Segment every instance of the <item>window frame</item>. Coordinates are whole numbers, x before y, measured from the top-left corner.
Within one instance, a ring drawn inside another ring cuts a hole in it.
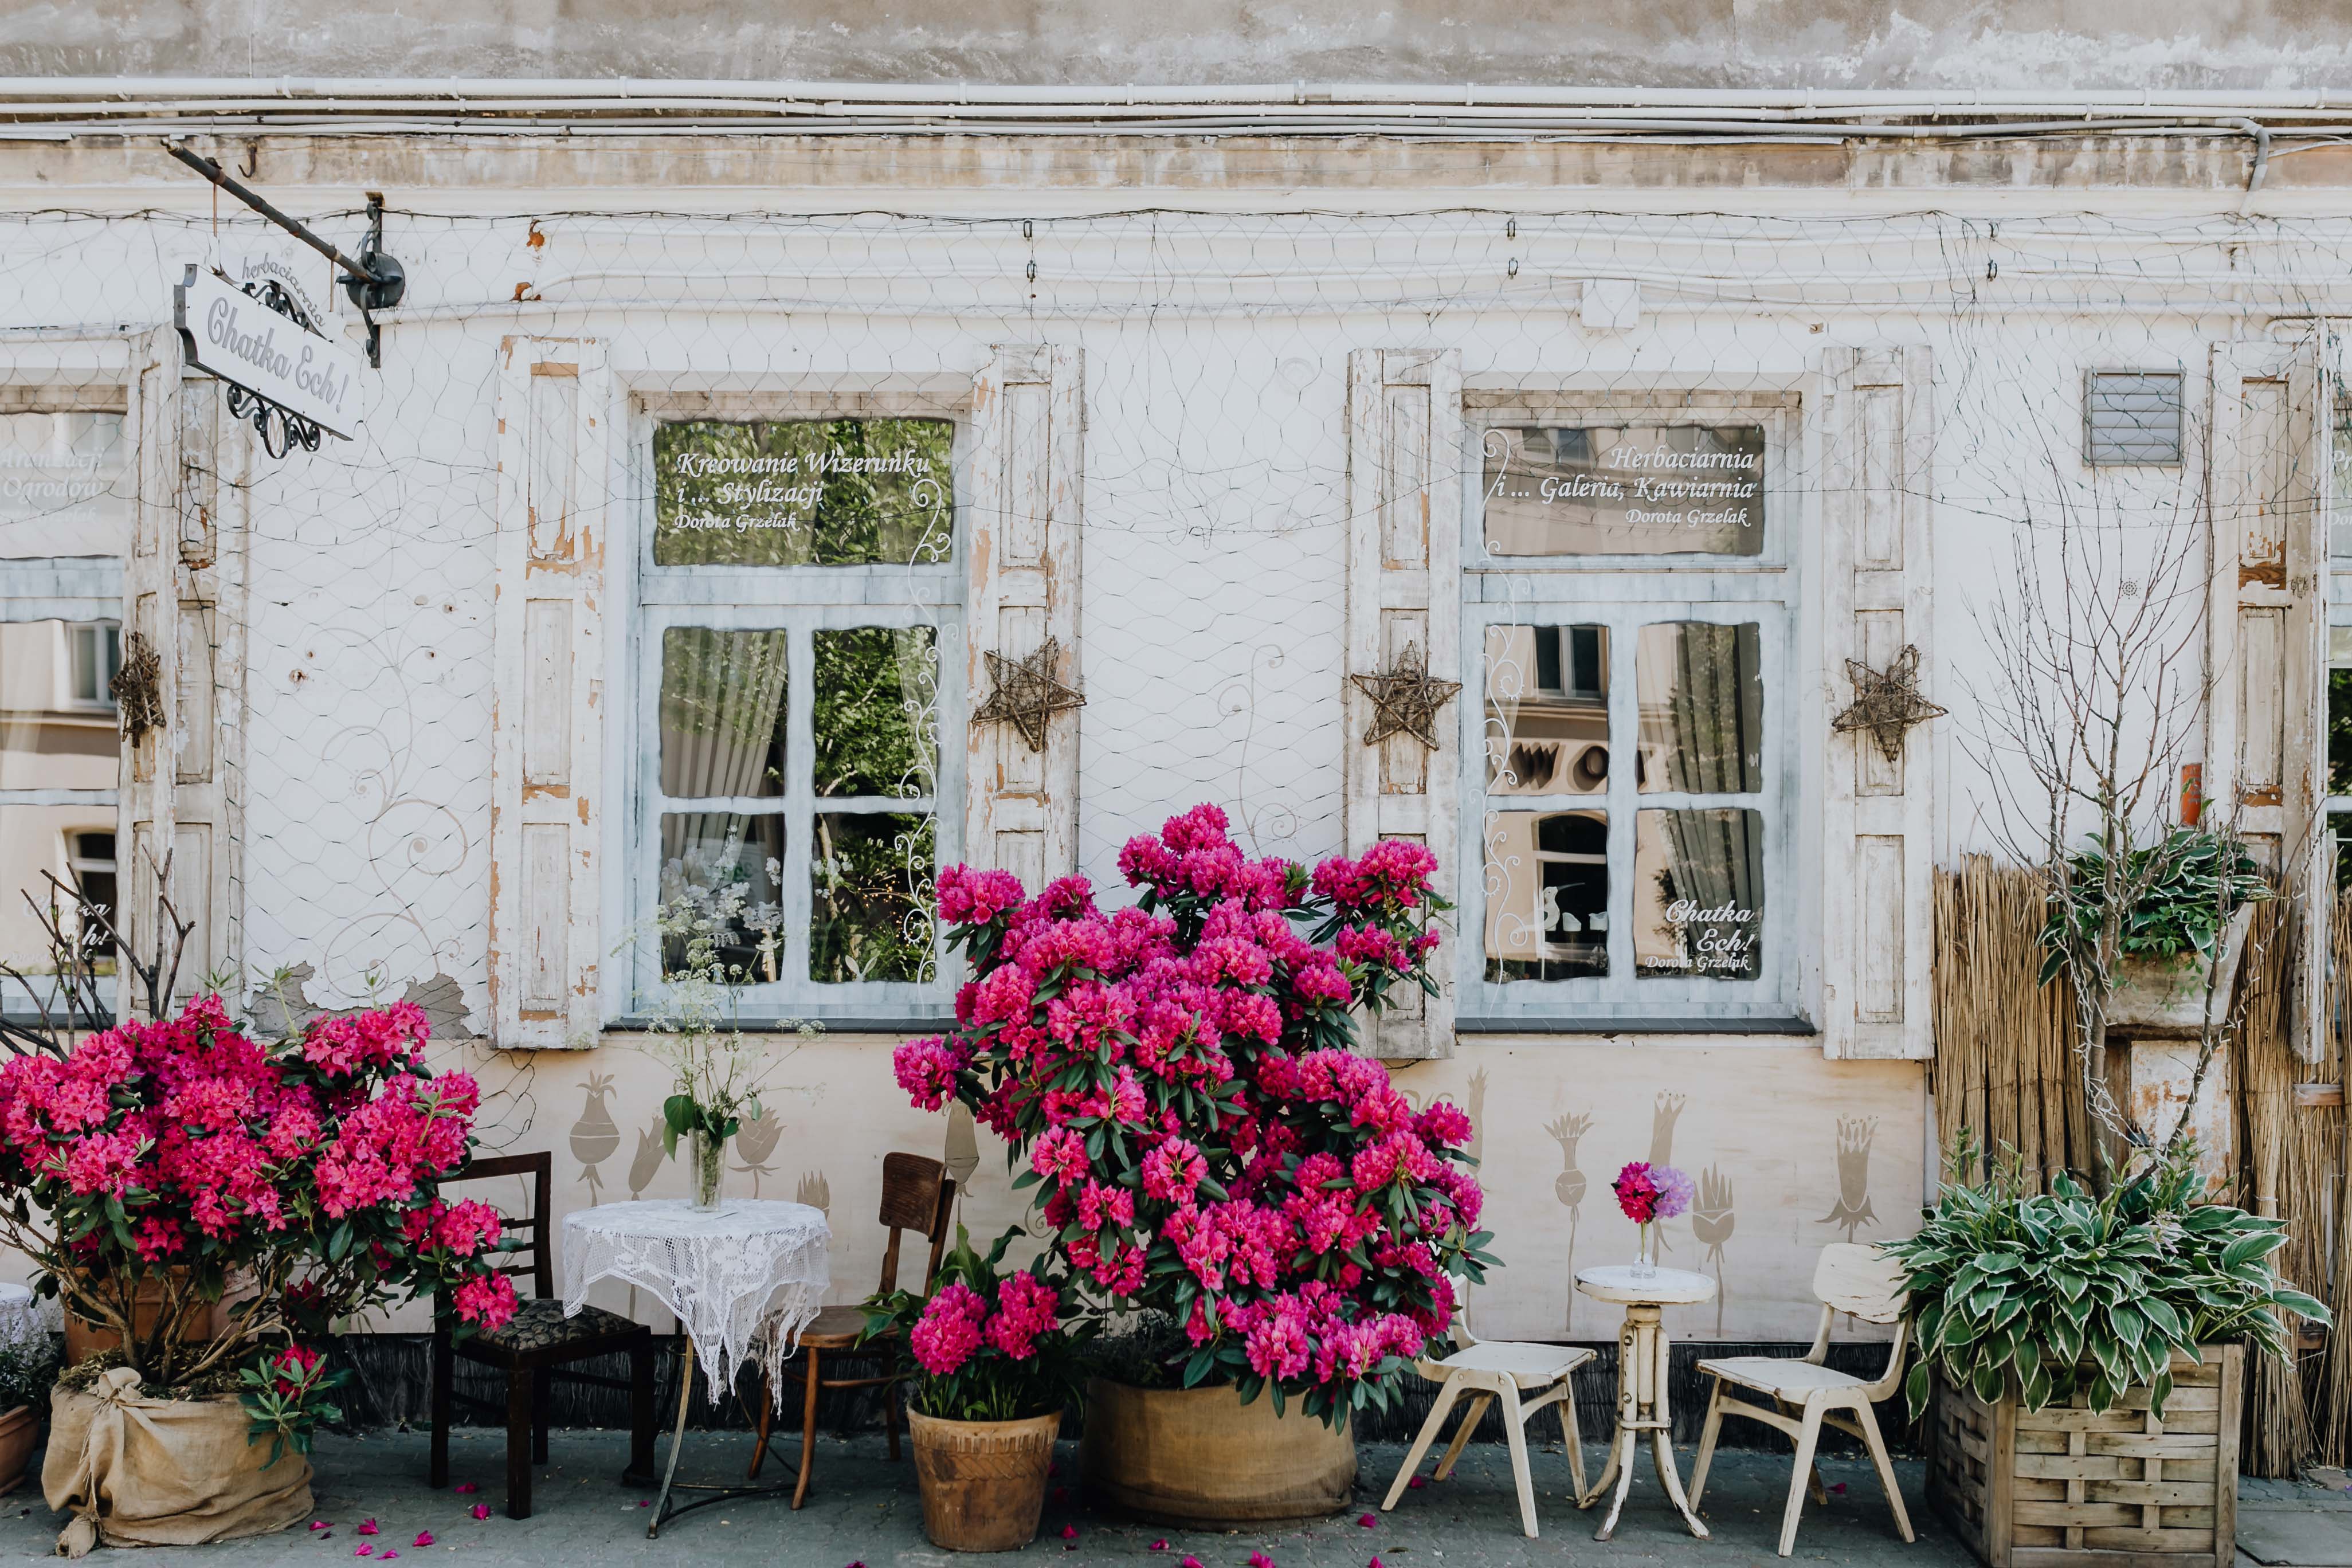
[[[619,985],[605,987],[607,1015],[625,1026],[656,1008],[666,993],[651,942],[633,939],[652,913],[661,874],[660,817],[666,809],[785,816],[803,830],[787,828],[778,890],[784,912],[782,978],[737,988],[741,1020],[748,1028],[812,1021],[832,1027],[929,1026],[950,1018],[961,965],[935,928],[932,981],[822,983],[808,978],[813,823],[817,814],[929,813],[933,819],[935,870],[961,860],[966,792],[964,639],[966,554],[975,437],[969,398],[869,389],[633,393],[626,449],[629,542],[620,557],[628,581],[614,585],[628,623],[614,657],[622,709],[610,731],[615,763],[608,776],[625,781],[614,846],[622,871],[607,901],[608,929],[633,935],[612,966]],[[755,567],[654,564],[653,437],[656,425],[687,420],[801,420],[827,418],[928,418],[950,423],[951,542],[944,560],[917,564]],[[659,789],[662,631],[682,626],[787,632],[787,791],[779,797],[700,797],[671,804]],[[858,627],[931,626],[939,661],[934,790],[929,797],[823,797],[814,794],[814,634]]]
[[[1803,691],[1803,526],[1811,514],[1795,480],[1805,437],[1800,393],[1792,387],[1744,392],[1700,387],[1553,392],[1472,392],[1465,395],[1460,802],[1465,831],[1457,900],[1456,981],[1462,1027],[1477,1031],[1802,1027],[1801,986],[1812,897],[1794,881],[1801,841],[1809,840],[1802,792]],[[1485,430],[1495,424],[1751,423],[1764,427],[1766,540],[1756,556],[1688,554],[1505,556],[1489,552],[1484,527]],[[1738,806],[1756,808],[1763,816],[1765,912],[1760,973],[1753,981],[1636,973],[1629,909],[1639,811]],[[1673,621],[1758,625],[1763,684],[1763,788],[1756,794],[1640,792],[1626,744],[1639,744],[1638,629]],[[1601,794],[1489,796],[1486,784],[1486,637],[1490,626],[1589,624],[1610,627],[1610,781]],[[1494,812],[1606,811],[1611,897],[1610,974],[1551,980],[1486,980],[1487,847]]]

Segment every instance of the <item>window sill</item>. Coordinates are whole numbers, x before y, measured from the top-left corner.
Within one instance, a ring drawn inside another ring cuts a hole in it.
[[[903,1015],[851,1016],[812,1018],[742,1018],[730,1026],[747,1035],[797,1034],[807,1024],[814,1023],[821,1034],[880,1034],[911,1036],[938,1034],[954,1026],[953,1014],[945,1012],[929,1017]],[[604,1034],[651,1033],[654,1022],[645,1016],[632,1015],[605,1022],[603,1030]]]
[[[1454,1026],[1462,1035],[1564,1035],[1586,1037],[1609,1037],[1631,1035],[1818,1036],[1819,1030],[1811,1021],[1801,1017],[1660,1017],[1599,1021],[1588,1016],[1560,1015],[1525,1016],[1459,1016]]]

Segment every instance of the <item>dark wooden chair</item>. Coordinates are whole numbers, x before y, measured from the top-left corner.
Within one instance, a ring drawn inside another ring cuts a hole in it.
[[[801,1384],[803,1421],[798,1479],[791,1506],[802,1508],[810,1489],[819,1390],[882,1387],[889,1457],[900,1457],[895,1384],[901,1378],[895,1370],[850,1376],[826,1375],[823,1364],[828,1357],[869,1365],[877,1360],[894,1363],[898,1353],[895,1335],[861,1342],[866,1330],[865,1311],[856,1304],[825,1307],[798,1338],[796,1355],[783,1372]],[[914,1231],[929,1242],[923,1286],[927,1294],[943,1255],[956,1185],[940,1162],[903,1152],[885,1155],[879,1221],[888,1231],[877,1291],[897,1289],[903,1232]],[[763,1375],[758,1419],[758,1436],[749,1473],[756,1479],[767,1455],[774,1410],[773,1391]]]
[[[651,1484],[655,1477],[655,1342],[649,1328],[593,1306],[568,1319],[554,1291],[550,1229],[551,1156],[542,1152],[477,1159],[443,1184],[506,1176],[527,1177],[530,1186],[530,1212],[520,1215],[504,1215],[499,1252],[515,1260],[499,1264],[498,1272],[515,1278],[530,1276],[530,1289],[513,1320],[497,1331],[453,1339],[451,1307],[446,1297],[436,1300],[432,1357],[431,1485],[437,1489],[449,1484],[448,1434],[457,1404],[504,1417],[507,1429],[507,1512],[517,1521],[530,1517],[532,1467],[548,1462],[549,1396],[556,1376],[628,1392],[632,1416],[631,1459],[622,1479]],[[503,1372],[507,1385],[504,1402],[478,1398],[455,1388],[456,1356]],[[629,1355],[632,1373],[626,1381],[572,1370],[566,1364],[614,1352]]]

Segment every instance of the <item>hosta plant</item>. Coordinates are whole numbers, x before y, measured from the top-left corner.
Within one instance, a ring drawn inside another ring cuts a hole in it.
[[[2120,957],[2161,960],[2192,953],[2210,961],[2232,910],[2275,895],[2243,843],[2207,828],[2179,827],[2159,843],[2131,851],[2111,873],[2105,852],[2093,840],[2067,858],[2065,871],[2072,898],[2053,900],[2041,941],[2045,952],[2040,977],[2045,984],[2066,967],[2069,953],[2094,953],[2098,946],[2110,887],[2131,895],[2117,934]]]
[[[2012,1392],[2030,1411],[2085,1393],[2089,1408],[2105,1412],[2134,1387],[2145,1387],[2158,1416],[2172,1388],[2168,1364],[2174,1351],[2194,1358],[2201,1345],[2247,1339],[2259,1352],[2285,1356],[2285,1313],[2327,1323],[2326,1306],[2282,1280],[2272,1257],[2288,1239],[2282,1224],[2230,1205],[2198,1203],[2205,1180],[2186,1151],[2095,1197],[2062,1173],[2045,1194],[2021,1192],[2013,1177],[1996,1172],[1982,1185],[1947,1185],[1917,1235],[1883,1247],[1906,1268],[1920,1358],[1906,1383],[1913,1416],[1925,1410],[1935,1369],[1990,1404]]]

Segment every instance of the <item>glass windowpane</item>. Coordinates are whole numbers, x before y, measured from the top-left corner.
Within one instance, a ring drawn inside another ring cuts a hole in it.
[[[1604,975],[1608,973],[1609,883],[1606,813],[1597,809],[1563,813],[1501,811],[1487,816],[1485,834],[1486,976],[1488,981],[1555,980]]]
[[[2338,561],[2352,560],[2352,396],[2338,395],[2335,404],[2330,456],[2332,483],[2327,523],[2331,556]]]
[[[1763,901],[1763,814],[1742,807],[1681,810],[1645,809],[1636,813],[1633,915],[1636,971],[1643,976],[1752,980],[1760,973]]]
[[[951,557],[954,503],[950,461],[953,426],[943,419],[839,418],[765,422],[683,421],[657,425],[654,437],[656,510],[653,552],[656,565],[799,566],[940,563]]]
[[[130,552],[132,487],[128,475],[123,414],[95,412],[19,412],[0,414],[0,559],[49,556],[124,555]]]
[[[1639,713],[1638,782],[1642,793],[1755,793],[1762,790],[1762,689],[1759,628],[1757,624],[1718,625],[1694,621],[1645,625],[1638,633],[1635,676]]]
[[[660,782],[663,794],[675,798],[721,796],[779,797],[785,793],[786,716],[789,634],[784,631],[730,631],[699,627],[668,627],[664,630],[660,720]]]
[[[1484,432],[1485,527],[1489,552],[1506,556],[1702,553],[1752,557],[1762,552],[1765,539],[1764,430],[1758,425],[1646,424],[1643,425],[1493,426]]]
[[[1607,696],[1610,678],[1608,630],[1600,626],[1500,626],[1488,627],[1485,637],[1486,777],[1490,795],[1597,795],[1606,790],[1609,763]]]
[[[814,793],[821,797],[878,796],[909,799],[929,796],[935,790],[939,656],[934,628],[919,626],[819,630],[814,634]]]
[[[820,813],[815,816],[812,859],[811,978],[818,983],[927,982],[934,977],[934,885],[936,867],[934,822],[928,813]]]
[[[692,914],[714,941],[717,959],[728,967],[730,981],[765,983],[780,978],[781,922],[781,867],[787,826],[780,816],[720,813],[665,813],[660,819],[662,848],[660,901],[666,907],[683,898],[690,902]],[[664,975],[680,973],[686,966],[688,938],[666,940],[662,958]]]

